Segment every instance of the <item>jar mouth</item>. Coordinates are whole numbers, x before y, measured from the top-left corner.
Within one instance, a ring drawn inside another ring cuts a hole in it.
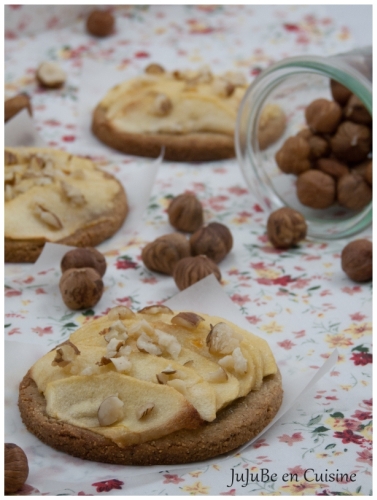
[[[295,181],[297,177],[280,171],[274,157],[276,152],[288,137],[297,133],[304,125],[304,109],[313,99],[321,97],[331,99],[329,80],[333,79],[345,86],[359,98],[372,116],[372,83],[355,69],[346,65],[340,58],[324,58],[313,56],[286,59],[261,73],[248,88],[239,108],[235,132],[235,146],[237,158],[246,182],[262,207],[268,214],[281,207],[288,206],[301,212],[306,219],[308,227],[308,236],[313,238],[336,239],[351,236],[367,228],[372,223],[372,202],[358,212],[335,205],[328,209],[311,209],[302,205],[295,195]],[[256,133],[263,108],[271,102],[283,108],[288,119],[285,133],[278,141],[264,150],[260,150]]]

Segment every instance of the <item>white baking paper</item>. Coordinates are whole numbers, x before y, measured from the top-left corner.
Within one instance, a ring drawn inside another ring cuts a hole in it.
[[[5,436],[6,442],[15,442],[25,450],[30,460],[30,472],[28,483],[42,491],[46,488],[45,484],[46,478],[51,482],[50,470],[53,470],[54,481],[67,483],[67,477],[72,484],[84,476],[89,481],[107,480],[112,477],[125,478],[152,474],[168,470],[197,470],[230,457],[250,446],[252,442],[263,434],[273,425],[279,425],[278,420],[296,404],[300,397],[305,393],[322,377],[329,372],[336,362],[338,356],[335,350],[320,369],[293,376],[284,364],[277,361],[282,374],[284,394],[283,403],[276,417],[261,433],[241,448],[221,457],[199,463],[163,466],[120,466],[84,461],[56,451],[40,442],[36,437],[28,432],[21,421],[17,406],[18,385],[28,368],[43,354],[39,345],[5,341],[5,381],[6,391]],[[250,329],[250,326],[215,278],[211,275],[165,302],[171,308],[219,315],[243,327]],[[50,249],[39,259],[47,262],[34,264],[34,271],[52,264]]]

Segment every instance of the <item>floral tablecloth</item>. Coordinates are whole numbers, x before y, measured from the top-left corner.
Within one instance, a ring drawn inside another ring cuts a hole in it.
[[[5,402],[5,441],[20,444],[29,458],[30,473],[21,495],[372,495],[372,283],[355,284],[341,271],[340,254],[348,240],[326,241],[306,240],[297,248],[283,252],[273,248],[266,237],[266,215],[247,188],[236,159],[199,165],[151,161],[117,154],[98,144],[94,150],[86,141],[80,104],[87,61],[110,64],[126,76],[140,73],[149,62],[158,62],[169,69],[210,65],[215,71],[242,70],[250,81],[262,70],[283,57],[305,54],[329,55],[355,48],[353,31],[324,6],[259,6],[247,5],[133,6],[111,7],[116,18],[116,32],[110,37],[96,40],[85,32],[85,19],[90,6],[9,6],[5,6],[5,98],[24,91],[33,99],[33,124],[46,145],[94,156],[107,169],[120,177],[126,188],[132,184],[132,224],[126,224],[115,237],[98,247],[106,256],[105,294],[95,308],[82,312],[69,311],[62,303],[57,286],[60,274],[58,257],[48,269],[32,265],[5,265]],[[35,358],[55,346],[90,317],[101,315],[119,303],[136,309],[172,298],[178,291],[172,278],[147,271],[141,260],[141,248],[149,241],[172,230],[165,211],[172,197],[186,191],[195,192],[204,206],[206,222],[219,220],[232,230],[235,246],[220,266],[222,291],[232,302],[253,331],[269,341],[281,369],[300,380],[300,373],[315,372],[336,348],[339,355],[336,365],[305,393],[282,418],[248,448],[223,460],[214,460],[192,467],[169,470],[145,469],[142,475],[132,475],[129,469],[85,462],[49,449],[24,429],[17,412],[17,385]],[[35,68],[44,60],[57,60],[69,76],[61,90],[40,90],[35,81]],[[25,362],[8,368],[19,346]],[[65,469],[76,471],[66,478]],[[372,238],[371,228],[363,236]]]

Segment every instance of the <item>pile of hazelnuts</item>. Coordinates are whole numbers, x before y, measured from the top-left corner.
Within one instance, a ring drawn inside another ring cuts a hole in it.
[[[233,245],[233,237],[228,227],[218,222],[211,222],[204,225],[203,206],[194,194],[187,192],[172,199],[167,211],[169,221],[172,226],[179,231],[161,236],[146,245],[142,250],[142,260],[145,266],[152,271],[172,276],[178,288],[183,290],[209,275],[213,273],[217,279],[221,281],[221,273],[218,265],[230,251]]]
[[[335,204],[350,210],[361,210],[371,202],[372,198],[372,117],[360,99],[344,86],[331,79],[330,84],[332,99],[319,98],[310,103],[305,110],[306,127],[287,139],[274,156],[278,166],[284,173],[297,175],[296,187],[298,200],[305,206],[315,209],[326,209]]]
[[[63,257],[60,264],[62,275],[60,279],[59,286],[63,301],[67,307],[73,310],[85,309],[95,306],[102,296],[104,288],[102,277],[105,273],[107,266],[105,258],[99,251],[92,247],[82,247],[73,249],[67,252]]]

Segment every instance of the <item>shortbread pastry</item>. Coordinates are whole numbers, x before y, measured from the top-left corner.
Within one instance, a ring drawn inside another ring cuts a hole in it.
[[[19,407],[25,426],[42,441],[54,448],[80,458],[101,462],[129,465],[176,464],[205,460],[235,449],[257,435],[275,416],[281,404],[283,394],[281,377],[269,345],[266,341],[222,318],[189,312],[178,312],[161,305],[147,307],[136,313],[123,306],[114,307],[106,315],[87,322],[70,336],[69,340],[47,353],[31,367],[20,384]]]
[[[5,262],[34,262],[38,257],[46,242],[60,243],[75,246],[94,246],[113,235],[122,225],[128,213],[127,195],[121,183],[113,176],[100,169],[89,159],[50,148],[5,148],[4,203]]]
[[[239,72],[228,72],[221,75],[215,75],[206,67],[197,70],[177,71],[170,72],[155,63],[147,67],[144,74],[124,82],[112,88],[95,108],[92,123],[92,130],[99,139],[109,146],[128,154],[140,156],[157,157],[163,152],[165,160],[182,161],[203,161],[230,158],[235,157],[234,142],[235,123],[239,106],[247,87],[246,78]]]

